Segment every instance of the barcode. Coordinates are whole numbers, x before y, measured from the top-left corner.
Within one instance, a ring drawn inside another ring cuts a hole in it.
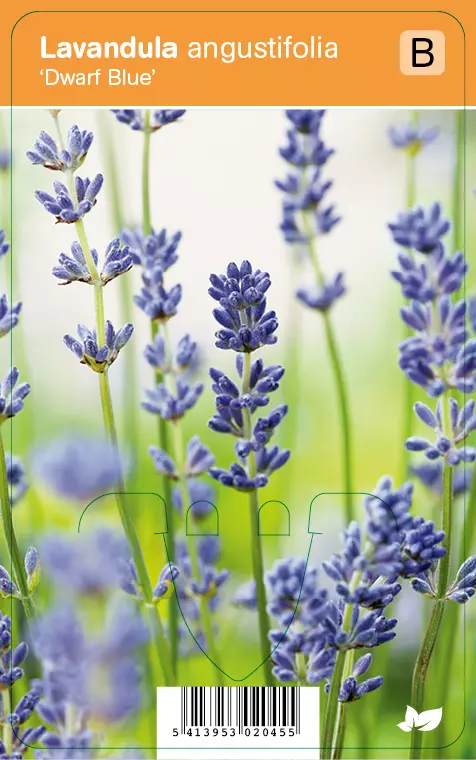
[[[239,734],[244,734],[247,728],[293,728],[296,734],[300,734],[300,689],[295,687],[186,687],[181,689],[181,734],[185,734],[189,728],[235,728]]]

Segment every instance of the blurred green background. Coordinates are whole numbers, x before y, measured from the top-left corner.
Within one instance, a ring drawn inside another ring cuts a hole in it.
[[[218,465],[228,466],[233,458],[232,441],[208,431],[207,422],[215,407],[206,372],[209,365],[231,369],[231,357],[215,349],[211,299],[207,296],[208,273],[224,271],[228,261],[247,258],[273,276],[268,301],[280,318],[278,345],[261,352],[266,361],[287,367],[278,398],[290,407],[277,442],[292,449],[292,461],[275,475],[261,495],[262,502],[275,498],[286,503],[291,513],[291,536],[263,538],[267,568],[280,556],[308,554],[308,510],[314,495],[313,529],[323,533],[313,541],[312,563],[319,564],[338,548],[344,505],[333,492],[342,491],[338,418],[320,316],[304,309],[292,298],[296,283],[311,277],[305,262],[296,265],[279,235],[280,197],[272,182],[287,171],[277,152],[284,139],[285,122],[281,110],[189,110],[181,122],[152,137],[151,180],[153,226],[184,230],[179,263],[170,271],[168,282],[183,282],[184,292],[180,311],[170,327],[174,339],[189,331],[200,344],[200,374],[207,386],[202,399],[185,419],[186,436],[198,433],[216,454]],[[350,388],[356,492],[371,492],[382,474],[397,475],[402,454],[402,399],[404,379],[397,365],[397,346],[404,332],[398,315],[402,296],[389,274],[397,253],[385,226],[405,205],[405,158],[388,144],[387,127],[409,119],[407,111],[333,109],[326,114],[325,137],[337,152],[328,165],[328,175],[335,180],[332,197],[344,219],[321,245],[320,255],[326,273],[345,269],[348,293],[332,314]],[[25,156],[41,129],[52,130],[51,116],[43,110],[14,110],[12,114],[13,152],[13,291],[24,303],[20,326],[13,332],[13,358],[33,387],[24,413],[14,422],[12,448],[30,467],[32,449],[62,433],[103,432],[95,374],[78,364],[62,343],[63,334],[75,331],[76,322],[93,323],[92,291],[80,284],[58,289],[50,271],[61,251],[67,251],[75,231],[67,224],[57,227],[32,196],[36,188],[49,189],[55,176],[29,164]],[[404,589],[393,612],[399,621],[396,640],[376,654],[370,675],[386,672],[384,687],[350,708],[346,746],[369,747],[344,753],[350,757],[407,757],[408,736],[397,729],[409,701],[413,665],[431,601]],[[219,487],[216,492],[223,552],[220,564],[232,572],[217,619],[223,667],[241,678],[255,667],[259,656],[256,617],[233,607],[230,600],[237,587],[251,576],[247,497]],[[104,171],[105,185],[95,209],[85,220],[91,244],[102,252],[115,231],[104,152],[110,140],[116,149],[124,214],[129,225],[140,223],[140,184],[141,136],[118,124],[108,111],[65,110],[59,115],[64,131],[73,123],[96,132],[96,139],[81,175]],[[455,646],[458,651],[443,707],[448,740],[453,741],[462,732],[466,693],[466,727],[458,742],[446,749],[431,749],[432,736],[427,737],[427,757],[476,757],[476,652],[475,635],[476,603],[459,612],[466,615],[466,651],[461,624]],[[454,111],[421,111],[420,123],[442,129],[437,141],[423,150],[417,161],[417,200],[424,205],[439,200],[449,216],[456,151]],[[24,548],[44,532],[56,529],[75,535],[81,505],[64,502],[39,482],[14,512],[15,529]],[[122,446],[127,449],[125,363],[135,363],[140,392],[153,381],[141,353],[149,337],[146,317],[134,306],[135,335],[110,372]],[[134,487],[141,491],[159,491],[159,481],[146,449],[156,441],[156,421],[140,408],[140,397],[127,396],[139,419],[140,442]],[[467,112],[466,171],[466,256],[471,266],[476,235],[473,188],[476,184],[476,112]],[[135,520],[153,578],[164,564],[162,537],[154,535],[154,514],[146,508],[136,510]],[[213,668],[202,654],[180,661],[180,682],[187,685],[214,683]],[[147,746],[147,724],[155,708],[151,704],[149,714],[111,734],[120,747],[128,736],[138,737],[136,746]],[[105,499],[87,514],[88,525],[117,523],[114,506]],[[434,514],[436,498],[417,485],[413,511],[428,518]],[[106,316],[120,323],[119,287],[115,281],[105,289]],[[8,182],[2,183],[2,212],[8,225]],[[8,339],[0,346],[4,375],[9,365]],[[476,266],[467,277],[467,292],[476,291]],[[7,289],[9,260],[2,261],[1,286]],[[465,500],[459,499],[455,510],[458,525],[462,524]],[[39,595],[45,604],[50,595],[46,577]],[[138,293],[140,272],[129,272]],[[11,113],[1,113],[5,136]],[[434,691],[435,668],[427,694]],[[78,599],[88,616],[91,606]],[[276,517],[275,532],[283,528]]]

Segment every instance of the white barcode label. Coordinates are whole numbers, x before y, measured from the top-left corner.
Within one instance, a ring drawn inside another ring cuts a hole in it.
[[[275,687],[160,687],[157,693],[157,757],[161,760],[204,760],[214,756],[223,760],[250,760],[250,750],[257,749],[259,760],[271,760],[281,757],[287,760],[314,760],[319,757],[319,688]]]

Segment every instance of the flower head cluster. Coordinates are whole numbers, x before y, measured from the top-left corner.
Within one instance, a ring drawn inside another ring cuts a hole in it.
[[[11,506],[13,506],[19,502],[28,490],[28,483],[26,476],[25,469],[22,462],[18,457],[14,456],[8,451],[5,456],[5,461],[8,486],[9,486]]]
[[[134,329],[130,322],[116,332],[111,322],[107,320],[105,326],[105,343],[99,347],[96,330],[89,330],[86,326],[79,324],[77,330],[80,341],[68,334],[64,336],[64,343],[77,357],[81,363],[86,365],[96,372],[100,373],[106,371],[117,358],[118,354],[127,343],[131,337]]]
[[[268,613],[277,619],[279,628],[270,631],[274,675],[279,681],[317,684],[325,681],[328,692],[338,651],[375,648],[395,638],[396,619],[386,615],[385,610],[401,591],[400,578],[409,579],[417,592],[432,583],[435,567],[446,551],[441,545],[444,538],[444,531],[436,531],[432,523],[411,515],[412,486],[409,482],[395,490],[390,478],[384,476],[376,486],[375,492],[364,499],[365,517],[363,528],[355,521],[343,532],[341,550],[321,566],[334,585],[332,593],[319,587],[317,569],[308,566],[304,559],[290,558],[276,562],[272,570],[266,577]],[[354,701],[379,688],[383,682],[382,676],[361,679],[370,667],[373,658],[368,652],[356,661],[352,673],[342,680],[338,699],[343,702]],[[236,604],[251,610],[257,610],[255,584],[251,583],[240,589],[234,600]],[[465,590],[475,585],[472,565],[466,572]],[[457,584],[463,581],[461,572],[454,585],[457,594]]]
[[[178,598],[182,612],[187,620],[193,621],[199,618],[199,605],[201,600],[205,600],[210,611],[215,612],[221,604],[222,598],[222,588],[228,579],[230,572],[226,569],[218,569],[217,564],[220,557],[220,542],[216,536],[206,536],[198,540],[197,547],[197,567],[193,564],[185,541],[178,541],[175,550],[177,562],[181,569],[181,573],[177,588]],[[198,640],[196,633],[194,637]]]
[[[82,503],[88,503],[98,496],[116,490],[121,469],[127,473],[130,463],[130,458],[124,457],[119,465],[117,454],[109,443],[104,440],[77,434],[73,436],[62,436],[46,444],[34,452],[33,463],[35,474],[55,492],[61,497]]]
[[[144,599],[143,591],[134,561],[131,557],[125,558],[123,557],[118,560],[117,566],[119,574],[119,584],[124,592],[140,600]],[[173,564],[169,562],[164,566],[160,572],[155,586],[153,590],[153,599],[157,603],[164,599],[168,599],[173,596],[175,589],[175,581],[180,577],[180,570]]]
[[[165,322],[176,314],[182,295],[182,288],[180,284],[176,284],[167,290],[164,283],[164,275],[178,260],[178,248],[181,238],[181,231],[168,235],[166,228],[157,233],[153,231],[147,236],[139,229],[135,230],[123,230],[121,237],[131,255],[133,263],[141,267],[142,281],[142,288],[140,294],[136,295],[134,299],[136,304],[146,315],[150,320]]]
[[[136,660],[136,652],[148,641],[148,631],[138,614],[138,609],[125,602],[106,609],[104,629],[94,636],[89,629],[87,639],[82,625],[71,607],[64,605],[50,611],[36,623],[34,633],[35,650],[42,664],[43,676],[38,685],[43,697],[36,709],[49,728],[40,741],[45,749],[36,755],[44,760],[58,756],[58,751],[65,750],[80,752],[79,757],[89,757],[90,747],[97,746],[99,739],[88,726],[89,719],[98,719],[109,723],[121,721],[138,710],[141,702],[140,675]]]
[[[20,594],[16,584],[12,581],[11,577],[6,568],[0,565],[0,596],[3,598],[12,597],[19,598]]]
[[[53,183],[53,187],[55,195],[53,196],[41,190],[35,191],[35,197],[47,211],[56,217],[57,223],[74,223],[82,219],[93,208],[97,201],[97,197],[103,184],[103,176],[98,174],[91,180],[88,178],[83,179],[78,176],[75,177],[75,182],[74,197],[63,183],[56,181]]]
[[[8,242],[6,237],[6,233],[4,230],[0,229],[0,258],[2,258],[7,254],[10,249],[10,246]]]
[[[435,493],[440,494],[443,492],[443,460],[437,461],[428,461],[411,467],[412,472],[426,488]],[[472,474],[470,470],[466,468],[460,468],[453,473],[453,494],[456,496],[466,492],[469,488],[471,483]]]
[[[475,402],[472,398],[461,409],[456,399],[450,398],[448,402],[449,414],[449,428],[446,428],[443,418],[443,407],[442,400],[438,399],[434,413],[425,403],[417,402],[414,407],[415,413],[419,420],[436,433],[436,441],[432,442],[422,437],[412,436],[406,440],[405,447],[410,451],[422,451],[428,459],[432,461],[442,458],[449,466],[455,466],[463,462],[474,462],[476,458],[476,448],[464,445],[466,439],[476,428]]]
[[[435,203],[426,213],[422,207],[401,213],[396,222],[389,225],[395,242],[410,249],[398,255],[400,269],[391,273],[401,286],[403,295],[410,300],[409,304],[401,309],[401,317],[410,330],[415,332],[401,343],[399,365],[410,381],[424,388],[431,397],[441,396],[446,389],[457,389],[464,393],[472,393],[476,387],[476,342],[467,329],[467,304],[465,300],[452,301],[452,295],[461,289],[468,268],[463,254],[458,252],[451,256],[446,255],[443,239],[450,227],[449,222],[443,218],[439,204]]]
[[[184,115],[185,110],[173,109],[152,110],[150,113],[150,123],[147,125],[144,111],[139,109],[111,109],[119,122],[127,125],[132,129],[136,131],[142,131],[155,132],[163,127],[176,121]]]
[[[17,302],[9,306],[7,294],[0,294],[0,338],[8,334],[18,323],[22,306],[21,302]],[[10,248],[9,244],[6,239],[6,234],[4,230],[0,230],[0,259],[7,254]]]
[[[40,699],[41,693],[35,683],[32,688],[23,695],[19,701],[6,712],[4,707],[1,721],[3,725],[3,741],[0,741],[0,757],[21,759],[29,746],[37,744],[43,737],[45,730],[43,726],[32,728],[23,728],[36,709]],[[28,646],[22,642],[12,650],[11,620],[8,616],[0,614],[0,694],[8,690],[25,676],[22,666],[28,655]],[[12,755],[7,754],[6,740],[9,744]]]
[[[77,125],[72,125],[68,133],[65,149],[59,150],[55,141],[46,131],[41,131],[38,139],[35,144],[33,151],[27,151],[27,157],[32,163],[56,171],[67,171],[74,172],[82,165],[93,142],[93,134],[85,130],[80,130]]]
[[[396,221],[388,225],[395,243],[423,254],[428,255],[443,247],[442,239],[448,232],[450,228],[450,222],[443,217],[440,204],[434,203],[427,212],[423,208],[419,207],[402,212],[397,217]]]
[[[11,166],[11,148],[0,148],[0,172],[9,173]]]
[[[333,204],[327,204],[327,195],[333,183],[324,177],[324,168],[334,151],[326,145],[322,137],[322,127],[325,110],[286,110],[286,116],[291,125],[287,133],[287,144],[280,149],[280,155],[289,165],[291,170],[284,179],[274,182],[283,195],[283,213],[280,227],[286,242],[301,249],[305,246],[312,245],[312,241],[316,236],[328,234],[341,219]],[[325,312],[345,293],[344,276],[340,271],[328,281],[323,278],[311,287],[307,286],[300,288],[297,293],[297,298],[307,307]]]
[[[0,383],[0,424],[20,413],[24,407],[24,399],[30,394],[30,386],[27,382],[22,383],[18,383],[19,379],[19,371],[16,367],[12,367],[6,376]]]
[[[206,473],[210,465],[213,464],[214,458],[210,451],[200,440],[198,436],[193,436],[188,443],[186,453],[186,459],[183,472],[182,474],[187,478],[193,478]],[[170,456],[156,447],[150,447],[150,453],[158,472],[174,480],[178,480],[179,476],[175,463]]]
[[[152,389],[146,390],[146,400],[142,403],[143,408],[153,414],[159,415],[162,419],[175,421],[183,417],[186,412],[194,406],[201,395],[203,391],[203,384],[199,382],[192,384],[178,379],[174,391],[170,391],[166,386],[164,382]]]
[[[40,581],[41,573],[41,565],[39,553],[35,546],[30,546],[25,553],[24,565],[27,576],[28,590],[29,588],[30,593],[34,592]]]
[[[0,297],[0,338],[8,334],[18,323],[22,306],[21,302],[17,302],[10,307],[8,303],[7,295],[3,293]]]
[[[197,344],[189,334],[182,335],[175,347],[170,345],[163,331],[159,329],[152,342],[146,348],[144,354],[148,363],[160,378],[156,386],[146,390],[143,408],[169,422],[174,424],[193,408],[201,396],[204,388],[202,383],[193,381],[191,369],[196,362]],[[133,261],[142,268],[143,289],[140,296],[135,297],[136,304],[152,319],[162,323],[174,316],[181,298],[181,285],[176,285],[168,292],[164,285],[164,275],[178,260],[177,250],[181,237],[181,232],[168,237],[166,230],[146,236],[136,230],[123,232],[123,239],[129,246]],[[185,454],[185,463],[180,471],[170,454],[153,445],[149,450],[158,473],[177,481],[184,479],[187,485],[189,501],[186,510],[194,500],[191,493],[193,479],[205,473],[214,460],[210,452],[201,442],[197,435],[189,440]],[[179,495],[180,507],[183,498]]]
[[[471,556],[461,565],[457,573],[455,580],[448,590],[446,598],[461,604],[466,603],[476,592],[476,556]]]
[[[124,566],[130,559],[128,548],[124,537],[106,528],[100,528],[93,531],[82,532],[74,538],[57,533],[46,535],[40,546],[43,566],[49,578],[54,584],[67,593],[102,598],[113,590],[119,588]]]
[[[269,404],[269,394],[276,390],[285,370],[279,365],[265,366],[261,358],[251,361],[250,356],[256,349],[276,342],[277,317],[274,311],[266,311],[266,293],[271,283],[268,273],[253,269],[247,260],[239,266],[233,262],[228,265],[226,275],[211,275],[209,293],[213,299],[219,301],[220,307],[213,310],[214,317],[222,327],[216,334],[218,348],[234,350],[237,354],[236,366],[239,383],[235,382],[219,369],[211,368],[212,388],[216,396],[216,413],[209,422],[209,427],[217,432],[230,434],[237,438],[235,450],[239,461],[232,464],[229,470],[216,467],[210,467],[210,475],[224,485],[243,491],[249,491],[266,486],[271,473],[286,463],[290,455],[289,451],[267,446],[272,436],[287,412],[287,405],[280,405],[265,416],[261,416],[253,423],[253,413]],[[250,456],[254,459],[255,472],[251,473]]]
[[[434,127],[426,128],[411,124],[404,124],[399,126],[391,126],[388,131],[389,138],[393,147],[399,149],[407,151],[412,156],[416,155],[424,147],[430,144],[436,140],[439,134],[439,127]]]
[[[28,154],[29,159],[48,168],[65,171],[69,180],[67,186],[60,182],[53,182],[54,197],[41,190],[36,191],[35,196],[48,212],[54,215],[57,221],[76,225],[82,244],[75,241],[71,246],[71,254],[60,253],[58,264],[53,268],[53,275],[63,284],[82,282],[102,286],[131,269],[133,259],[127,246],[122,247],[119,239],[114,239],[109,243],[103,259],[101,271],[97,274],[98,256],[96,249],[89,250],[81,220],[95,205],[103,183],[103,176],[98,174],[91,180],[72,175],[84,161],[93,141],[93,134],[73,125],[68,134],[66,150],[58,151],[55,141],[43,131],[35,146],[35,151]],[[94,331],[82,325],[78,326],[79,341],[69,334],[63,337],[64,343],[77,357],[80,361],[99,373],[106,372],[131,337],[133,330],[132,324],[127,324],[116,332],[111,322],[107,320],[103,330],[98,322]],[[98,291],[97,295],[102,302],[102,293]],[[57,112],[52,112],[53,117],[57,119]]]
[[[214,511],[214,505],[215,493],[213,488],[210,483],[194,478],[187,478],[187,487],[188,499],[190,503],[189,509],[194,521],[198,522],[206,517]],[[172,493],[173,504],[180,513],[183,513],[184,508],[182,491],[179,486],[175,486]],[[210,464],[213,464],[214,458],[209,452]]]
[[[60,280],[60,285],[66,285],[75,281],[93,284],[93,278],[79,242],[74,242],[71,246],[71,255],[61,253],[58,260],[58,264],[53,268],[53,275]],[[116,238],[108,244],[104,257],[100,274],[100,278],[103,285],[128,271],[133,265],[133,260],[128,246],[121,246],[120,239]],[[91,254],[95,267],[97,267],[99,258],[96,250],[92,249]]]
[[[353,668],[352,675],[345,678],[341,687],[338,698],[340,702],[350,702],[358,700],[368,693],[376,690],[382,685],[384,680],[382,676],[372,677],[359,682],[358,679],[367,672],[372,663],[372,655],[369,652],[358,659]]]
[[[276,618],[280,626],[287,628],[293,621],[299,624],[304,628],[310,628],[318,623],[328,596],[326,590],[318,588],[318,573],[316,568],[307,568],[307,562],[302,558],[291,558],[276,561],[271,571],[266,574],[265,578],[267,593],[269,614]]]
[[[210,297],[219,302],[220,308],[213,309],[213,315],[221,328],[216,334],[218,348],[244,352],[253,351],[262,346],[275,343],[277,339],[274,334],[278,326],[275,311],[267,312],[265,294],[271,283],[268,273],[252,269],[250,262],[245,260],[239,266],[233,262],[228,265],[226,273],[221,275],[212,274],[210,278],[211,286],[209,290]]]

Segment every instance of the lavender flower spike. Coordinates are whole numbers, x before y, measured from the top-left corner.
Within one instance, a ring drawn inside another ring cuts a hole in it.
[[[30,394],[30,386],[27,382],[18,384],[19,376],[19,370],[13,366],[0,384],[0,425],[6,420],[13,417],[20,413],[24,407],[24,399]]]
[[[78,176],[75,177],[75,190],[76,198],[72,198],[68,189],[63,183],[56,181],[53,184],[55,195],[54,197],[41,190],[35,191],[35,197],[47,211],[56,217],[57,223],[65,223],[69,224],[74,223],[80,220],[93,208],[97,201],[97,196],[103,184],[103,176],[99,173],[91,180],[88,178],[82,179]]]
[[[144,112],[139,109],[111,109],[118,121],[129,126],[135,131],[144,131],[155,132],[163,127],[180,119],[184,114],[186,110],[172,109],[152,110],[150,125],[146,128]]]
[[[440,131],[438,127],[425,128],[409,124],[397,126],[391,126],[388,130],[389,139],[394,148],[406,150],[412,155],[416,155],[422,148],[436,140]]]
[[[10,494],[10,501],[12,507],[20,501],[27,491],[29,486],[25,473],[25,469],[20,459],[16,456],[12,456],[10,452],[6,452],[5,459],[7,478]]]
[[[81,435],[77,432],[64,435],[34,450],[33,465],[34,473],[39,478],[60,497],[72,500],[84,505],[103,493],[117,490],[122,469],[127,475],[131,462],[129,457],[122,457],[121,463],[112,445],[98,437]]]
[[[455,580],[448,590],[446,598],[461,604],[465,604],[476,592],[476,556],[471,556],[461,565],[457,573]]]
[[[441,398],[437,403],[435,413],[426,405],[420,402],[416,403],[414,408],[416,416],[426,425],[437,433],[436,441],[432,442],[422,437],[412,436],[406,440],[405,447],[410,451],[422,451],[430,461],[442,458],[449,466],[453,467],[463,462],[476,462],[476,449],[462,444],[466,439],[476,428],[475,402],[471,399],[460,409],[458,402],[452,398],[448,402],[450,407],[451,431],[444,432],[443,427]]]
[[[0,741],[0,757],[5,758],[12,758],[22,760],[24,753],[30,744],[35,744],[42,740],[45,730],[43,726],[24,729],[25,725],[34,713],[41,698],[41,689],[38,683],[34,682],[32,688],[24,694],[18,702],[11,705],[8,712],[4,712],[2,719],[4,724],[2,737],[3,741]],[[8,616],[0,614],[0,652],[1,656],[0,675],[0,692],[10,689],[22,679],[24,675],[23,665],[29,653],[28,646],[22,642],[12,649],[11,620]],[[8,754],[6,744],[11,754]]]
[[[413,248],[420,253],[429,254],[434,252],[441,244],[441,239],[450,229],[450,222],[443,218],[440,204],[434,203],[427,212],[421,207],[400,213],[396,221],[388,225],[395,242],[400,245]]]
[[[47,133],[42,131],[34,146],[34,150],[26,152],[27,157],[34,165],[41,165],[48,169],[56,171],[69,171],[74,172],[82,165],[93,142],[93,134],[85,130],[80,130],[77,125],[73,125],[68,132],[66,148],[60,151],[54,139]]]
[[[128,323],[116,333],[112,324],[110,321],[106,321],[105,332],[106,343],[100,347],[98,346],[96,330],[91,331],[83,325],[78,325],[78,334],[82,342],[70,335],[64,336],[64,343],[77,357],[81,363],[85,364],[95,371],[100,373],[106,371],[117,358],[120,351],[127,343],[132,335],[134,329],[132,324]]]
[[[265,486],[271,473],[286,463],[290,455],[289,451],[265,446],[288,411],[285,404],[275,408],[268,417],[260,417],[252,426],[251,417],[259,408],[269,404],[269,394],[278,388],[285,369],[278,365],[265,366],[260,358],[250,363],[250,354],[260,347],[275,343],[278,320],[274,311],[266,311],[267,304],[265,295],[271,283],[268,273],[253,269],[249,261],[244,261],[239,268],[234,262],[228,265],[226,274],[210,276],[211,287],[209,293],[213,299],[219,301],[221,308],[213,309],[213,314],[218,323],[223,326],[216,334],[218,348],[237,352],[236,367],[242,389],[221,371],[213,368],[210,371],[216,396],[216,413],[209,423],[209,427],[217,432],[228,433],[238,438],[235,449],[239,461],[231,465],[230,471],[212,466],[209,471],[211,476],[222,484],[241,491],[250,492]],[[250,477],[247,465],[252,453],[257,471]]]
[[[74,242],[71,246],[71,255],[61,253],[57,264],[53,269],[53,275],[60,280],[60,285],[65,285],[76,281],[92,284],[92,276],[79,242]],[[134,265],[128,246],[121,246],[119,238],[115,238],[108,244],[104,257],[100,277],[102,284],[105,285],[113,279],[127,272]],[[98,266],[98,254],[95,249],[91,249],[91,255],[95,266]]]
[[[4,257],[8,252],[10,248],[10,246],[6,239],[6,235],[5,231],[0,229],[0,259]]]
[[[217,368],[210,371],[216,396],[216,414],[209,422],[209,427],[220,433],[228,433],[236,437],[235,451],[238,461],[232,463],[229,470],[210,466],[209,475],[222,484],[240,491],[249,492],[249,506],[252,529],[255,533],[252,555],[257,604],[259,611],[260,649],[268,687],[272,684],[272,667],[269,661],[269,624],[266,606],[266,594],[262,574],[263,562],[261,544],[259,538],[257,490],[267,484],[269,476],[288,461],[291,452],[267,445],[287,412],[287,405],[279,405],[267,416],[259,417],[253,425],[253,414],[269,402],[269,394],[278,388],[284,369],[277,364],[265,368],[261,358],[251,362],[251,354],[262,346],[276,344],[277,317],[274,311],[267,311],[266,293],[272,283],[268,273],[253,269],[251,262],[244,260],[239,267],[234,261],[228,265],[225,274],[210,276],[211,287],[208,294],[221,305],[212,312],[221,328],[216,334],[218,348],[236,351],[237,384]]]
[[[274,344],[277,339],[274,333],[279,325],[274,311],[267,312],[265,294],[271,283],[268,273],[253,269],[249,261],[243,261],[239,268],[234,262],[228,265],[226,274],[210,276],[211,286],[209,290],[210,297],[219,302],[220,308],[213,309],[213,316],[222,327],[216,334],[218,348],[249,352],[268,344]]]
[[[6,293],[0,296],[0,338],[6,336],[18,323],[20,314],[22,307],[22,303],[18,302],[9,307]]]

